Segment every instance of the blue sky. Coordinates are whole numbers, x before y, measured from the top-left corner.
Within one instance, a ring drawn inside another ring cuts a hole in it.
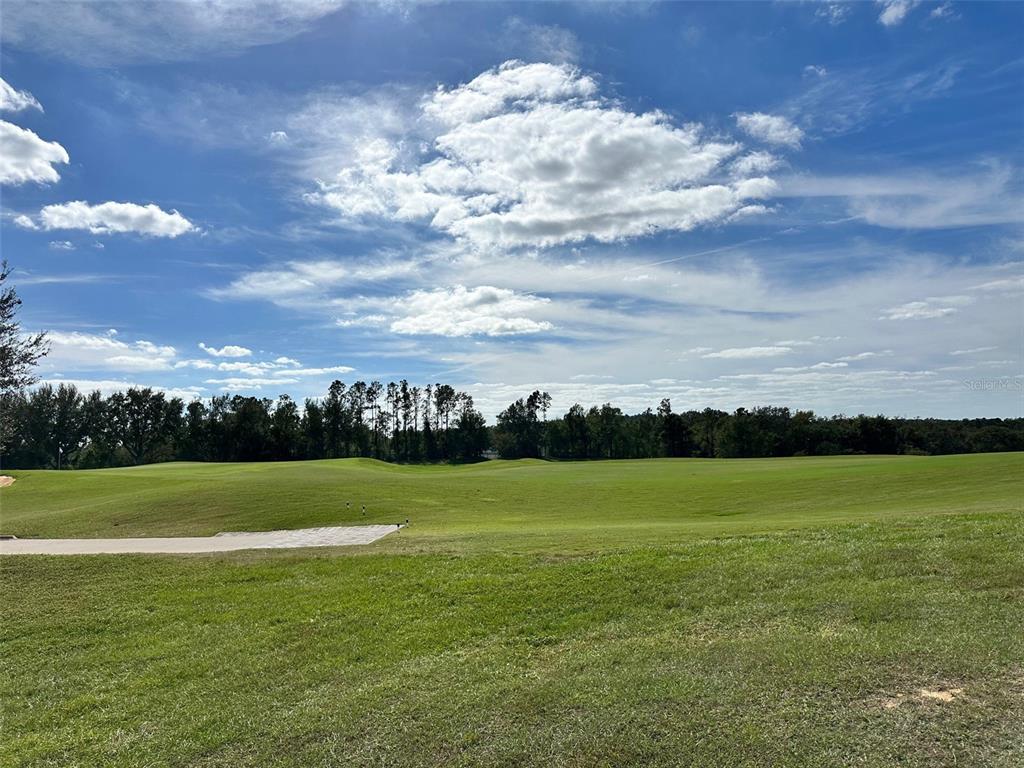
[[[319,396],[333,378],[450,382],[471,392],[487,416],[536,387],[552,392],[555,410],[610,401],[635,412],[669,397],[676,409],[780,404],[819,411],[953,417],[1022,415],[1024,249],[1021,168],[1024,6],[1013,3],[359,4],[346,2],[22,3],[3,4],[0,245],[14,268],[26,329],[48,329],[53,346],[40,375],[108,391],[134,384],[156,386],[189,397],[223,393]]]

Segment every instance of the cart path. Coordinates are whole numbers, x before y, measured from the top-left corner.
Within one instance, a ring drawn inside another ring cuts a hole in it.
[[[138,553],[179,554],[222,552],[252,549],[283,549],[309,547],[348,546],[369,544],[404,527],[397,524],[339,527],[326,527],[259,532],[226,532],[207,537],[172,537],[69,539],[14,539],[0,540],[0,555],[30,554],[69,555]]]

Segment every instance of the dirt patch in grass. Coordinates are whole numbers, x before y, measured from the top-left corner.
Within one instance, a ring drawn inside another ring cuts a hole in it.
[[[964,688],[922,688],[912,693],[899,693],[894,696],[881,699],[880,705],[884,709],[894,709],[906,703],[926,703],[948,704],[964,696]]]
[[[15,478],[10,476],[2,475],[0,478],[0,488],[7,487],[11,485],[15,482]]]

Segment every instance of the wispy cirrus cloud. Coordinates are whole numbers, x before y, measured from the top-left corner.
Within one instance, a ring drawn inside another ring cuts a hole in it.
[[[773,345],[771,346],[760,346],[737,348],[728,348],[710,352],[703,354],[702,357],[706,359],[754,359],[779,356],[788,354],[794,351],[792,347],[786,346]]]
[[[881,11],[878,18],[880,24],[887,27],[892,27],[901,24],[912,10],[919,4],[919,0],[876,0],[877,5],[881,6]]]
[[[907,171],[897,174],[830,176],[791,175],[779,179],[779,197],[796,197],[800,198],[833,197],[845,199],[849,214],[876,226],[899,229],[936,229],[1018,223],[1024,220],[1024,195],[1021,190],[1018,173],[1006,164],[990,163],[984,168],[942,172]]]
[[[334,13],[344,6],[344,0],[206,0],[202,2],[161,2],[157,0],[136,0],[132,2],[94,2],[90,0],[70,0],[60,3],[58,12],[54,12],[54,4],[24,0],[5,0],[2,39],[8,45],[95,66],[108,66],[113,64],[181,61],[205,57],[233,55],[249,47],[282,41],[301,33],[319,20]]]

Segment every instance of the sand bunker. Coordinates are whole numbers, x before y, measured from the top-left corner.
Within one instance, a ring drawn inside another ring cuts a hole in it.
[[[316,547],[365,545],[399,530],[402,526],[395,524],[340,527],[330,527],[260,532],[231,532],[205,537],[86,539],[16,539],[0,540],[0,555],[35,554],[64,555],[142,553],[175,554],[221,552],[251,549],[279,549]]]
[[[14,477],[4,475],[0,475],[0,488],[5,487],[12,485],[15,481]]]

